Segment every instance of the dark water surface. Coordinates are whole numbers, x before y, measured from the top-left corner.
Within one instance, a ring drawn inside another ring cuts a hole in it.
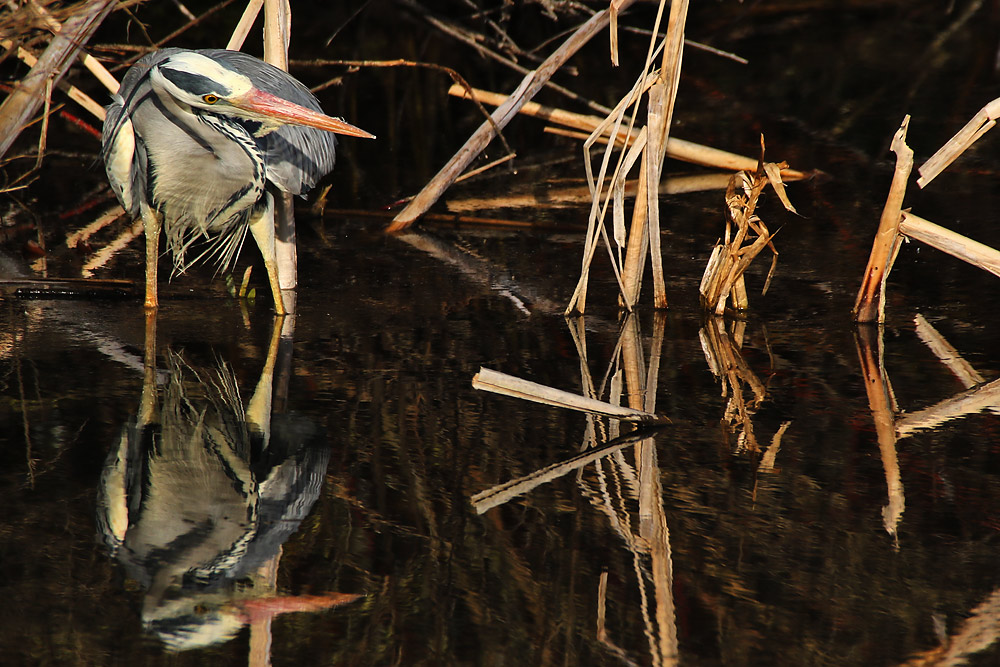
[[[697,305],[698,281],[723,222],[721,192],[663,197],[669,310],[618,317],[609,266],[596,265],[587,316],[568,320],[561,314],[578,278],[585,205],[475,210],[472,214],[578,226],[553,233],[432,227],[401,237],[385,237],[380,220],[344,215],[300,219],[300,286],[296,316],[276,322],[258,269],[256,302],[234,300],[207,268],[165,283],[154,328],[136,298],[40,299],[4,291],[0,313],[0,664],[204,664],[773,665],[996,664],[1000,657],[1000,448],[996,397],[951,410],[948,420],[917,414],[1000,375],[996,278],[923,246],[905,245],[891,277],[886,327],[854,327],[849,315],[890,178],[885,148],[906,111],[919,163],[995,94],[987,9],[960,28],[942,64],[920,47],[957,17],[890,6],[874,12],[748,13],[744,20],[703,12],[689,35],[752,57],[751,73],[691,54],[677,117],[678,136],[750,153],[763,130],[773,157],[828,174],[788,189],[803,218],[784,213],[772,196],[759,213],[778,234],[779,270],[766,297],[758,295],[768,258],[750,272],[751,309],[745,321],[704,318]],[[416,189],[463,139],[467,108],[452,106],[454,125],[433,116],[439,89],[407,119],[363,86],[353,102],[374,112],[348,119],[385,137],[368,152],[345,140],[331,206],[372,210]],[[476,495],[602,446],[619,432],[611,421],[474,390],[471,379],[482,366],[579,394],[592,385],[627,394],[646,391],[671,424],[484,510]],[[994,149],[980,148],[924,192],[907,198],[917,213],[997,246]],[[102,183],[99,170],[73,181],[96,147],[87,156],[52,155],[30,203],[50,237],[50,275],[71,276],[82,259],[57,247],[63,234],[97,216],[58,217],[82,204]],[[580,178],[579,148],[525,124],[511,131],[525,153],[516,175],[500,174],[455,189],[452,201],[556,191],[555,175]],[[932,326],[974,370],[963,383],[924,343]],[[141,238],[97,277],[141,278]],[[14,242],[4,263],[9,276],[31,273]],[[630,82],[603,82],[614,96],[630,86]]]

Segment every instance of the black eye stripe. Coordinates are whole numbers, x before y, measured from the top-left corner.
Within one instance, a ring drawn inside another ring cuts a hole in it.
[[[179,88],[196,96],[213,95],[226,96],[230,91],[219,83],[205,76],[172,69],[160,66],[160,74]]]

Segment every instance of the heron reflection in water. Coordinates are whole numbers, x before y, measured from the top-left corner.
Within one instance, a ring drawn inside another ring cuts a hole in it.
[[[317,99],[303,84],[281,70],[242,52],[215,49],[189,50],[169,48],[144,56],[128,70],[107,112],[103,130],[103,156],[109,181],[121,205],[135,218],[142,218],[146,240],[146,308],[158,306],[157,269],[159,234],[163,227],[177,274],[202,257],[214,258],[222,269],[229,265],[238,253],[248,228],[261,250],[278,314],[285,313],[277,267],[274,222],[275,199],[280,193],[305,194],[335,166],[335,133],[374,139],[372,134],[323,113]],[[186,255],[193,242],[214,236],[206,251],[192,260]]]
[[[318,610],[353,600],[355,595],[330,594],[295,598],[275,596],[274,576],[281,545],[294,533],[319,496],[330,453],[312,421],[288,415],[271,414],[272,379],[278,338],[274,337],[262,377],[244,410],[232,369],[221,362],[212,370],[197,369],[179,354],[168,351],[165,385],[158,393],[156,370],[148,357],[139,414],[124,429],[105,462],[99,493],[99,532],[110,551],[125,567],[128,575],[145,590],[142,609],[143,625],[174,651],[204,646],[231,639],[245,623],[280,612]]]

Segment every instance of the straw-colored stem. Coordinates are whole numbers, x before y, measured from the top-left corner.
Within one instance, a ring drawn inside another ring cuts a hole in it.
[[[104,108],[92,98],[75,86],[60,81],[58,87],[66,92],[67,96],[76,102],[99,120],[103,121],[105,116]],[[23,62],[30,67],[34,67],[37,63],[37,59],[33,54],[22,47],[17,46],[17,57]],[[9,50],[14,49],[14,45],[9,39],[0,39],[0,47]]]
[[[891,150],[897,154],[896,166],[889,192],[880,220],[878,229],[853,312],[855,322],[884,322],[884,287],[899,241],[898,237],[901,208],[908,180],[913,164],[913,152],[906,143],[906,135],[910,116],[906,115],[891,144]]]
[[[665,419],[652,413],[642,410],[623,407],[560,390],[482,367],[472,380],[473,388],[558,407],[571,409],[633,422],[654,423],[663,423]]]
[[[745,156],[669,136],[665,148],[667,157],[694,164],[735,171],[755,171],[759,159]],[[606,119],[591,115],[575,113],[529,101],[520,109],[520,113],[539,118],[560,125],[584,131],[591,132],[603,125]],[[503,95],[479,89],[472,89],[476,99],[485,104],[496,105],[501,104],[507,97]],[[807,173],[793,169],[786,168],[779,170],[784,182],[806,179]],[[631,141],[639,134],[638,130],[634,130],[630,133],[620,128],[614,135],[621,141]],[[448,91],[450,95],[470,99],[468,92],[460,85],[454,84]],[[613,133],[604,131],[605,136]]]
[[[1000,277],[1000,251],[968,238],[913,214],[907,211],[903,213],[899,226],[899,231],[909,238],[920,241]]]

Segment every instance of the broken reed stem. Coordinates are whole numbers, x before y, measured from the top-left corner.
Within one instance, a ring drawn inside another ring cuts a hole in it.
[[[666,418],[643,410],[627,408],[536,383],[482,367],[472,380],[473,388],[558,407],[619,419],[624,421],[646,423],[666,423]]]
[[[503,128],[526,102],[536,94],[562,65],[596,34],[609,23],[609,9],[596,14],[584,24],[535,70],[529,73],[504,104],[497,108],[493,115],[496,127]],[[451,159],[394,220],[387,232],[398,232],[410,226],[434,204],[444,192],[486,146],[495,135],[493,123],[483,123]],[[635,0],[623,0],[618,9],[624,9]]]
[[[921,176],[917,181],[918,187],[923,188],[945,169],[966,150],[996,124],[996,119],[1000,117],[1000,97],[986,105],[957,133],[950,139],[929,159],[918,169]]]
[[[898,229],[903,235],[931,246],[1000,277],[1000,251],[968,238],[913,214],[907,211],[902,213]]]
[[[906,189],[906,185],[913,165],[913,152],[906,143],[906,137],[910,116],[908,114],[895,134],[890,149],[897,154],[896,165],[888,197],[884,207],[871,253],[853,311],[853,319],[858,322],[884,322],[885,285],[900,243],[899,232],[901,216],[901,209]]]
[[[734,309],[741,311],[749,307],[744,274],[758,254],[768,247],[773,254],[772,264],[761,293],[765,294],[776,266],[777,251],[772,242],[773,237],[764,222],[755,215],[755,210],[760,194],[769,182],[788,211],[795,212],[781,185],[779,166],[772,163],[764,163],[764,142],[761,136],[761,154],[757,168],[753,173],[740,172],[731,178],[726,195],[726,229],[724,240],[713,248],[699,287],[703,308],[719,315],[724,313],[727,299],[731,300]],[[744,245],[751,231],[757,235],[750,244]]]

